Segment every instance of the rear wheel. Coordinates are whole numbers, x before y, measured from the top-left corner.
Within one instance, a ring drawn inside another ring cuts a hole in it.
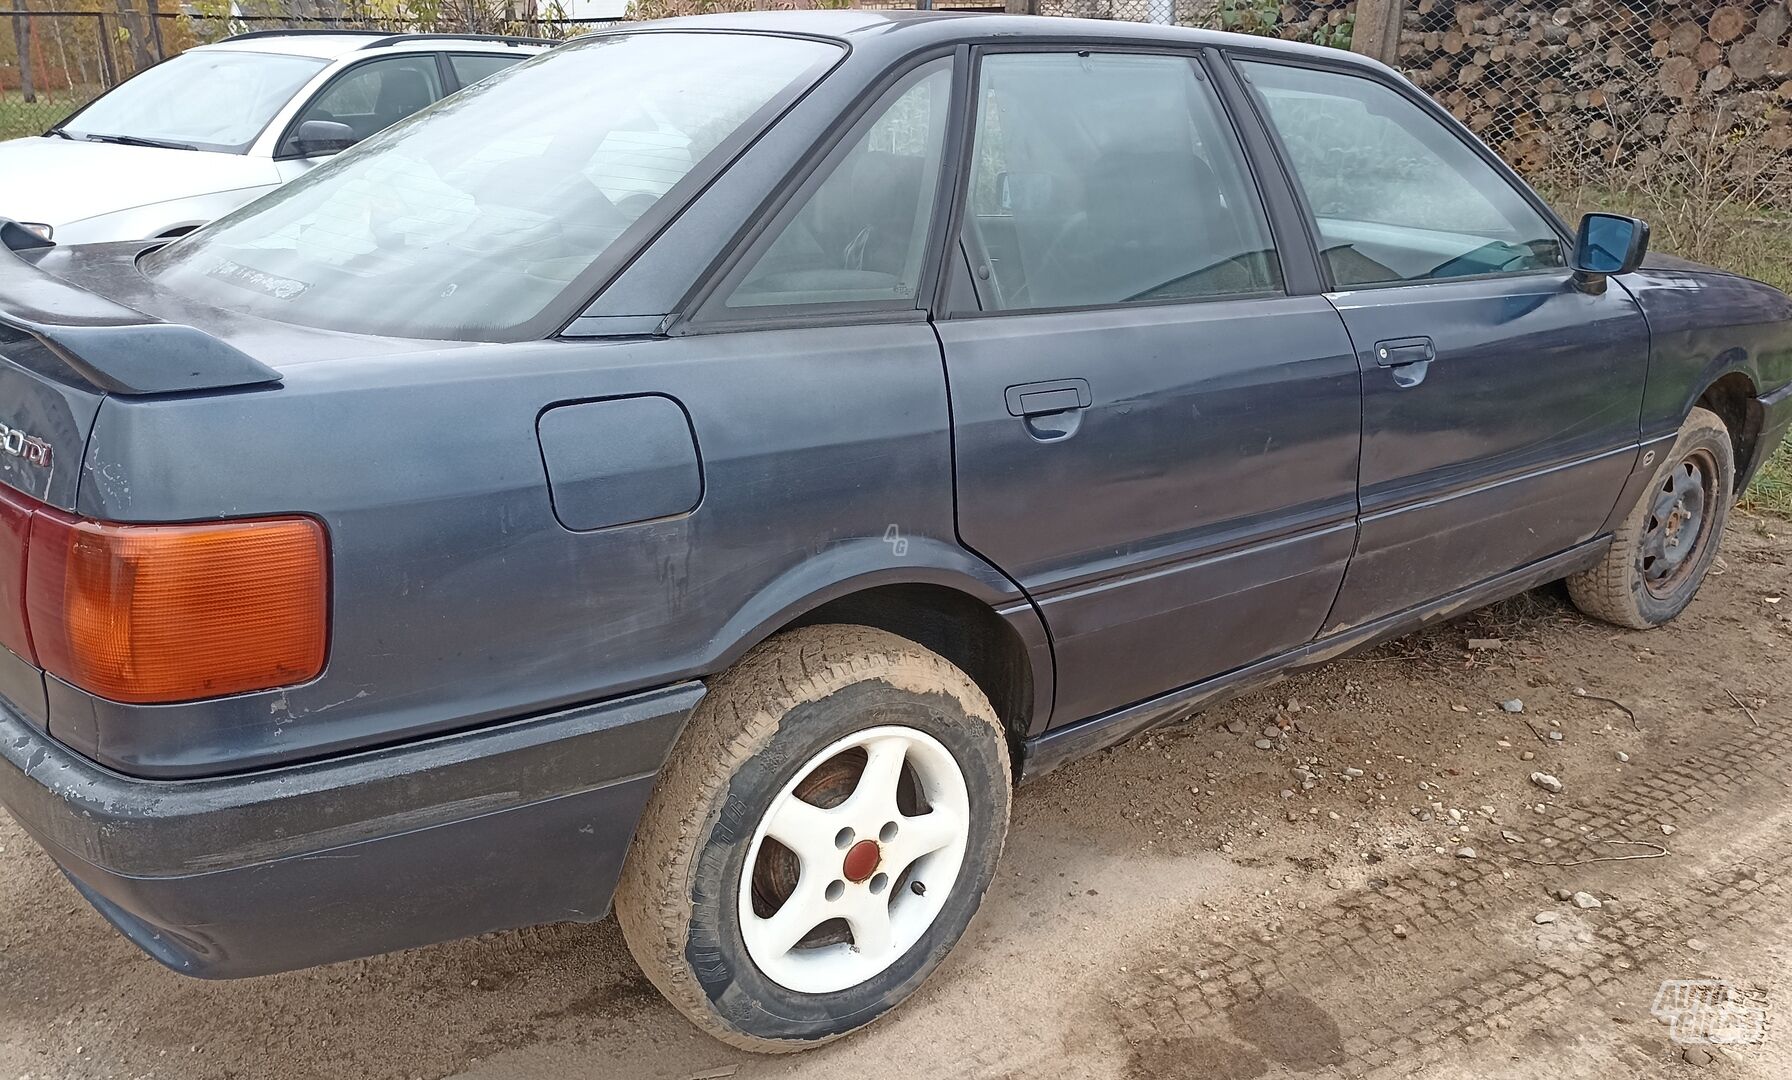
[[[1008,820],[1010,777],[1005,734],[986,697],[966,675],[936,654],[895,635],[860,627],[807,627],[773,638],[715,681],[678,743],[644,816],[618,889],[616,909],[627,942],[648,977],[674,1005],[712,1035],[743,1048],[778,1053],[817,1045],[868,1024],[916,990],[963,934],[993,875]]]
[[[1732,502],[1735,483],[1734,453],[1728,429],[1717,415],[1703,408],[1694,408],[1636,506],[1615,532],[1613,545],[1599,565],[1568,578],[1570,595],[1582,612],[1625,627],[1644,629],[1659,625],[1678,615],[1691,601],[1716,555]]]

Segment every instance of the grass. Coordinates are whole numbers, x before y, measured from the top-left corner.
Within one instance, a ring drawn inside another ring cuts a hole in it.
[[[1592,187],[1569,190],[1540,189],[1547,199],[1572,223],[1584,212],[1601,211],[1630,214],[1651,224],[1651,249],[1742,273],[1792,293],[1792,212],[1733,202],[1713,212],[1695,201],[1655,192],[1634,192]]]
[[[1756,512],[1772,514],[1792,520],[1792,441],[1781,445],[1773,456],[1766,462],[1741,501],[1743,507]]]
[[[81,88],[73,90],[59,89],[51,94],[39,93],[35,103],[26,103],[19,91],[0,91],[0,140],[40,134],[65,117],[77,107],[92,97],[94,92]]]

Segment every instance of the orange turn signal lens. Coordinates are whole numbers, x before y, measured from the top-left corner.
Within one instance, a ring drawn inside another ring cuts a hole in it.
[[[48,672],[101,697],[129,703],[175,702],[265,689],[307,681],[323,669],[327,637],[327,549],[322,527],[310,518],[286,517],[185,525],[119,525],[78,520],[41,508],[32,516],[26,574],[26,610],[38,664]]]

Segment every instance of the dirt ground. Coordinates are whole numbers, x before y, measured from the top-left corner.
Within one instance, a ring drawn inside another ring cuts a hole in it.
[[[1792,597],[1792,526],[1739,515],[1704,593],[1672,627],[1625,633],[1576,616],[1558,585],[1331,665],[1062,770],[1019,792],[1005,862],[980,918],[948,964],[908,1006],[853,1039],[793,1058],[749,1058],[697,1034],[656,997],[627,954],[615,924],[548,926],[254,981],[206,984],[167,973],[112,932],[9,820],[0,815],[0,1080],[103,1077],[555,1080],[559,1078],[948,1077],[1248,1080],[1260,1076],[1481,1078],[1792,1075],[1792,1033],[1780,1031],[1792,942]],[[1657,1014],[1663,980],[1722,979],[1730,999],[1671,1028]],[[1751,1041],[1710,1048],[1673,1041],[1715,1015]],[[1555,898],[1555,889],[1585,892],[1597,908]],[[1559,795],[1532,782],[1533,771],[1560,778]]]

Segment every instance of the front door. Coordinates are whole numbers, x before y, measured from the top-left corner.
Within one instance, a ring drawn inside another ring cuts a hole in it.
[[[317,119],[347,126],[355,141],[362,140],[442,98],[446,90],[437,54],[420,52],[375,59],[357,64],[337,76],[312,98],[291,124],[282,145],[276,149],[276,162],[283,180],[291,180],[333,156],[336,150],[311,155],[297,138],[300,124]]]
[[[1374,78],[1316,67],[1252,61],[1238,64],[1304,193],[1336,305],[1351,333],[1363,379],[1362,528],[1359,542],[1329,627],[1353,626],[1552,555],[1592,538],[1606,519],[1635,458],[1648,352],[1647,328],[1634,300],[1615,281],[1598,294],[1578,290],[1566,265],[1570,247],[1549,217],[1456,131],[1403,92]]]
[[[1317,633],[1338,589],[1354,542],[1360,421],[1358,373],[1342,320],[1320,295],[1289,295],[1258,190],[1208,76],[1192,56],[1057,52],[990,52],[981,57],[962,246],[977,298],[938,322],[952,403],[960,538],[1023,585],[1044,613],[1058,663],[1054,725],[1136,702],[1308,641]]]

